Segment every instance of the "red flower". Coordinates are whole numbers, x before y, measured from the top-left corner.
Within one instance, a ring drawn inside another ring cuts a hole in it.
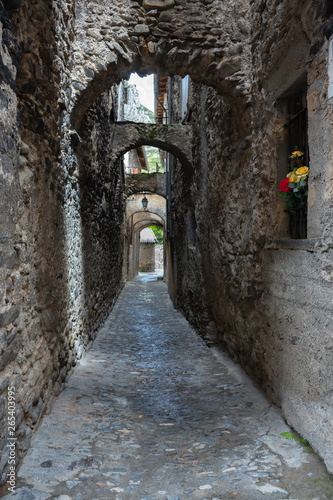
[[[286,192],[291,191],[291,187],[290,189],[288,186],[290,182],[289,178],[286,177],[279,185],[281,193],[282,192]]]

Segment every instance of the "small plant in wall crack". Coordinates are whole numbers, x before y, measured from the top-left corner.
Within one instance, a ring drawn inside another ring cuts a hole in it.
[[[290,432],[285,432],[281,433],[281,436],[289,440],[293,440],[300,443],[305,449],[307,453],[313,453],[313,450],[309,442],[305,439],[301,437],[299,437],[295,435]]]

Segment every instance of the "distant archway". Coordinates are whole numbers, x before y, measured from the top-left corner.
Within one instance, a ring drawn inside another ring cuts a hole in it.
[[[188,125],[177,124],[173,125],[166,125],[128,122],[115,122],[111,127],[111,135],[110,139],[111,155],[113,161],[117,161],[127,152],[138,147],[145,145],[155,146],[168,152],[179,159],[183,166],[190,176],[193,174],[192,159],[192,127]]]
[[[148,199],[148,208],[145,210],[142,205],[143,192],[128,197],[126,201],[126,229],[125,260],[127,263],[127,278],[130,279],[137,275],[139,264],[139,241],[140,231],[145,228],[152,225],[158,225],[165,231],[167,226],[166,221],[166,202],[165,198],[157,194],[149,193],[145,193],[145,195]],[[166,261],[164,258],[164,262],[166,266]]]

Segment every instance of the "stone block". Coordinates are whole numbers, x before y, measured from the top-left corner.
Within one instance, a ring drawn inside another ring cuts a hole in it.
[[[17,253],[15,250],[12,250],[7,256],[5,259],[4,264],[5,268],[7,269],[11,269],[14,267],[18,260]]]
[[[143,0],[143,4],[142,5],[144,9],[148,10],[155,9],[162,10],[166,10],[174,6],[176,1],[172,0]]]
[[[19,167],[22,168],[23,168],[28,165],[28,161],[25,157],[20,155],[19,158]]]
[[[30,149],[29,146],[22,141],[20,147],[20,154],[24,156],[26,156],[30,153]]]
[[[19,307],[17,306],[15,307],[13,307],[7,311],[0,313],[0,327],[3,327],[14,321],[18,317],[19,313]]]
[[[3,352],[0,356],[0,371],[4,369],[10,363],[14,360],[21,346],[20,338],[21,337],[17,336],[16,337],[11,343]]]
[[[6,329],[2,329],[0,332],[0,354],[2,353],[7,346],[7,334]]]
[[[37,406],[34,407],[33,410],[30,415],[32,424],[35,425],[39,420],[39,419],[43,412],[45,408],[45,404],[41,398],[40,398],[38,402]]]
[[[133,30],[134,35],[141,36],[147,36],[150,32],[150,30],[148,26],[143,24],[139,24],[134,27],[134,32]]]
[[[173,15],[172,12],[163,11],[160,13],[159,20],[161,22],[169,22],[173,19]]]

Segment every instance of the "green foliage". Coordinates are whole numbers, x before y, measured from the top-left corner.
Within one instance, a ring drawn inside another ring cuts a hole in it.
[[[165,172],[162,165],[160,153],[159,149],[151,146],[145,146],[149,167],[149,170],[151,173],[156,171],[156,163],[159,167],[159,172],[161,173]]]
[[[149,228],[151,228],[153,230],[154,234],[158,241],[157,244],[163,244],[164,238],[164,233],[163,228],[162,228],[158,226],[149,226]]]
[[[298,437],[289,432],[284,432],[280,434],[282,435],[281,436],[287,439],[292,440],[298,441],[299,439]]]
[[[290,432],[284,432],[280,434],[282,435],[281,436],[289,440],[293,440],[300,443],[305,448],[308,453],[312,453],[313,451],[313,450],[309,442],[305,439],[301,437],[299,437],[295,435]]]

